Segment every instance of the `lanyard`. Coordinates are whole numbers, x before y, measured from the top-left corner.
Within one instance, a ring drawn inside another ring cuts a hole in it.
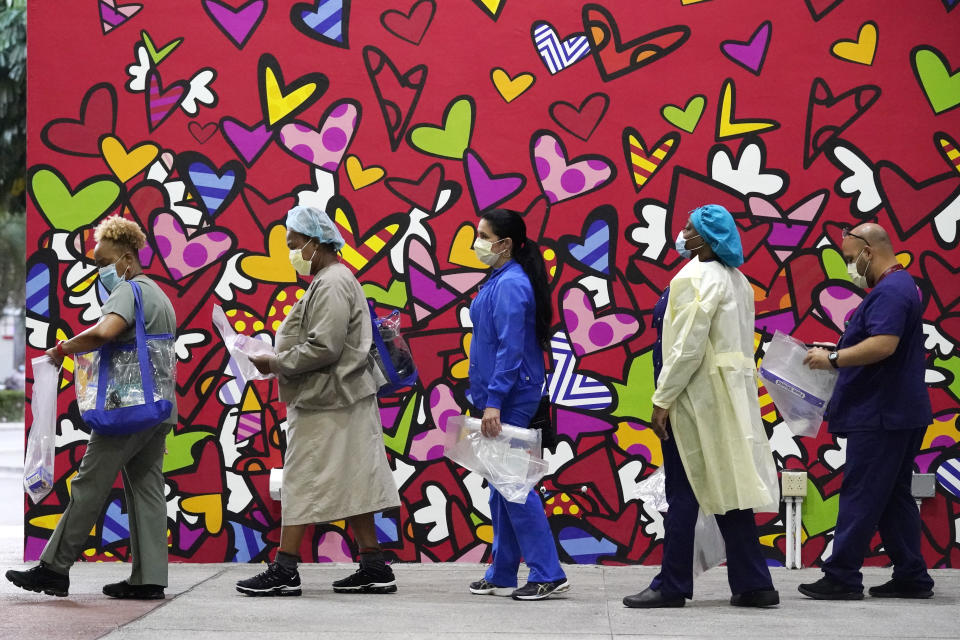
[[[878,279],[877,284],[890,274],[904,269],[903,265],[897,263],[884,271]]]

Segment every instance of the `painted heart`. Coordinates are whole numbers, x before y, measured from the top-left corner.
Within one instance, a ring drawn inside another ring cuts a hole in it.
[[[265,16],[267,5],[266,0],[249,0],[241,6],[235,8],[218,0],[202,0],[202,7],[218,29],[239,49],[243,49],[249,39]]]
[[[836,58],[868,66],[872,65],[876,51],[878,36],[878,31],[876,23],[872,21],[868,21],[861,26],[859,30],[857,40],[838,40],[831,46],[831,52]]]
[[[661,110],[661,115],[670,124],[689,133],[693,133],[700,120],[706,104],[706,97],[702,95],[695,95],[688,100],[686,104],[682,109],[674,105],[665,105]]]
[[[617,25],[613,17],[606,8],[595,4],[587,4],[582,9],[582,18],[587,37],[590,41],[590,49],[603,80],[608,81],[637,70],[665,57],[683,45],[690,37],[690,28],[684,25],[677,25],[666,27],[638,37],[628,42],[623,42]]]
[[[627,341],[639,331],[640,325],[637,319],[628,312],[615,310],[598,315],[593,302],[588,293],[580,286],[571,286],[561,297],[561,310],[565,329],[574,352],[577,357],[596,352]]]
[[[294,196],[285,194],[271,200],[254,188],[248,185],[242,191],[242,198],[252,216],[255,223],[264,233],[272,224],[285,219],[287,211],[297,204]]]
[[[590,54],[590,44],[587,36],[583,33],[572,34],[565,39],[561,40],[553,26],[546,21],[536,21],[531,28],[531,36],[541,58],[552,76],[580,61]]]
[[[804,167],[808,168],[819,155],[833,143],[850,126],[878,101],[882,91],[878,85],[862,85],[835,96],[822,78],[816,78],[811,87],[808,103],[805,137]]]
[[[294,116],[311,105],[323,95],[329,86],[329,80],[324,74],[316,72],[305,74],[289,84],[284,83],[282,73],[276,60],[270,53],[263,53],[258,62],[258,73],[261,107],[269,127],[273,127]]]
[[[222,529],[224,509],[223,498],[220,494],[204,494],[185,497],[180,500],[180,509],[186,513],[202,516],[205,528],[208,534],[213,535],[219,534]]]
[[[363,283],[364,295],[368,298],[373,299],[377,304],[398,309],[405,307],[407,303],[407,292],[405,283],[394,279],[386,289],[373,283]]]
[[[188,131],[191,135],[198,143],[203,144],[207,142],[218,131],[218,123],[212,122],[202,125],[195,121],[188,122]]]
[[[889,212],[891,221],[901,238],[907,238],[917,231],[931,219],[935,217],[960,195],[960,180],[957,175],[949,174],[934,177],[922,182],[916,182],[910,176],[897,166],[886,161],[879,161],[876,167],[875,174],[881,197]]]
[[[44,126],[41,132],[41,138],[48,147],[61,153],[76,155],[96,157],[100,155],[99,141],[101,137],[115,133],[117,113],[117,97],[115,88],[109,83],[101,83],[89,88],[81,102],[79,119],[59,118],[52,120]]]
[[[534,85],[535,81],[535,77],[532,73],[524,72],[512,77],[502,68],[497,67],[491,70],[491,79],[497,91],[506,102],[510,103],[524,93]]]
[[[843,332],[847,323],[863,299],[862,294],[855,289],[849,282],[841,285],[833,285],[823,288],[820,292],[818,298],[819,305],[824,315],[838,332]]]
[[[179,174],[192,194],[196,197],[207,215],[213,218],[226,208],[239,193],[243,185],[246,175],[243,166],[236,160],[230,161],[218,168],[208,158],[196,152],[184,152],[177,156],[175,163]]]
[[[32,168],[29,182],[30,186],[29,193],[39,211],[54,229],[72,231],[91,224],[110,211],[116,206],[121,192],[121,186],[111,176],[94,176],[80,183],[76,189],[71,189],[64,177],[51,166],[39,165]]]
[[[505,5],[506,0],[473,0],[474,4],[480,8],[490,17],[495,21],[498,19]]]
[[[464,159],[464,166],[470,192],[477,212],[481,212],[495,207],[509,199],[523,188],[526,181],[524,176],[519,173],[498,174],[494,175],[488,169],[478,154],[471,150],[467,150]]]
[[[156,67],[178,47],[183,42],[183,38],[176,39],[157,49],[147,31],[141,31],[141,38],[153,63],[154,68]]]
[[[960,147],[955,140],[943,132],[937,132],[934,137],[935,144],[949,166],[960,173]]]
[[[821,19],[843,2],[843,0],[804,0],[807,7],[814,21],[818,21]]]
[[[549,112],[551,118],[562,128],[584,141],[588,140],[599,124],[606,112],[609,105],[609,96],[603,93],[594,93],[584,99],[578,108],[571,104],[560,100],[550,105]]]
[[[382,256],[388,253],[401,227],[398,216],[381,220],[361,237],[355,213],[347,200],[341,196],[334,196],[328,205],[328,211],[332,211],[331,217],[346,243],[340,252],[343,260],[354,272],[355,277],[359,277]]]
[[[348,155],[345,164],[348,178],[354,190],[358,190],[375,183],[384,178],[385,174],[383,167],[372,165],[365,168],[358,157],[353,155]]]
[[[955,307],[960,299],[960,267],[954,267],[948,263],[940,256],[932,252],[927,252],[920,257],[920,270],[929,283],[937,283],[936,287],[931,287],[933,296],[942,310],[946,312]]]
[[[563,236],[560,240],[560,246],[564,248],[575,262],[584,270],[606,278],[611,272],[611,256],[616,256],[616,209],[610,205],[602,205],[591,212],[585,221],[582,236]]]
[[[780,124],[773,120],[756,119],[744,120],[734,120],[735,106],[735,86],[732,79],[728,78],[724,82],[721,92],[721,97],[717,121],[717,130],[716,137],[718,141],[740,136],[750,133],[758,133],[764,131],[771,131],[779,128]]]
[[[768,218],[773,220],[770,233],[765,242],[772,249],[778,261],[782,263],[789,259],[799,247],[803,246],[814,227],[814,224],[826,206],[829,194],[825,189],[812,194],[796,205],[787,213],[782,212],[776,204],[757,196],[748,197],[748,207],[751,215],[760,218]]]
[[[311,3],[299,3],[292,6],[290,14],[290,20],[294,27],[303,34],[317,41],[345,49],[349,47],[349,30],[350,0],[315,0]]]
[[[146,142],[135,146],[128,151],[119,139],[112,135],[103,137],[100,142],[101,154],[113,173],[124,184],[145,169],[157,156],[160,150],[155,144]]]
[[[165,88],[161,85],[161,81],[157,71],[153,68],[148,74],[147,84],[148,90],[145,94],[145,100],[147,119],[149,130],[153,131],[171,116],[176,110],[188,89],[188,83],[182,80],[176,81]]]
[[[490,268],[479,260],[473,250],[473,245],[476,238],[476,231],[474,225],[468,222],[462,224],[457,230],[452,241],[448,258],[449,263],[476,270],[482,270]]]
[[[223,117],[219,123],[225,140],[243,161],[246,166],[251,166],[267,148],[275,132],[267,128],[266,124],[261,122],[251,126],[230,117]]]
[[[423,124],[413,127],[408,136],[408,143],[414,148],[429,155],[445,158],[461,159],[469,146],[474,124],[475,105],[472,97],[464,95],[456,97],[445,109],[441,126]]]
[[[531,141],[531,152],[537,177],[544,194],[551,204],[576,197],[602,187],[615,179],[616,171],[614,165],[605,157],[597,155],[588,155],[580,156],[568,162],[565,149],[559,138],[549,131],[541,130],[533,134]]]
[[[935,48],[926,46],[918,46],[911,51],[911,64],[915,75],[929,103],[935,114],[940,114],[955,108],[960,104],[960,70],[951,70],[948,62],[944,54]]]
[[[258,281],[279,283],[284,284],[297,282],[297,275],[289,259],[289,252],[286,242],[286,229],[281,221],[271,227],[267,235],[267,255],[252,255],[244,257],[240,263],[240,269],[247,276]]]
[[[144,228],[148,228],[150,218],[156,210],[169,208],[170,204],[167,194],[158,183],[148,180],[136,185],[128,191],[125,199],[130,213]]]
[[[280,131],[280,143],[293,155],[317,167],[333,172],[337,170],[344,155],[355,134],[360,117],[360,104],[352,100],[342,100],[331,105],[320,121],[319,132],[303,122],[293,122],[282,127]]]
[[[203,230],[188,236],[178,218],[170,212],[160,212],[154,215],[151,226],[154,243],[160,258],[173,280],[180,280],[216,262],[234,247],[235,241],[226,229],[215,227],[207,227]]]
[[[547,385],[552,403],[566,407],[601,411],[610,407],[613,397],[608,387],[601,381],[577,372],[578,361],[565,335],[559,332],[552,337],[550,345],[552,366],[547,377]]]
[[[808,476],[807,483],[807,492],[802,513],[802,524],[808,536],[814,537],[827,532],[835,527],[839,510],[839,493],[835,493],[828,498],[824,498],[816,484]]]
[[[399,178],[386,178],[385,183],[386,187],[398,197],[413,206],[425,212],[433,212],[437,205],[440,188],[444,174],[442,164],[434,163],[418,179],[414,180]]]
[[[769,20],[762,23],[748,40],[744,42],[732,40],[723,41],[720,46],[721,51],[728,59],[758,76],[760,75],[770,41],[772,30],[772,24]]]
[[[114,0],[100,0],[99,5],[102,32],[105,34],[125,23],[142,9],[144,5],[131,3],[118,6]]]
[[[582,564],[595,564],[602,557],[615,556],[619,548],[617,544],[606,537],[594,535],[577,526],[566,526],[560,530],[557,536],[558,544],[575,563]]]
[[[679,147],[680,139],[680,133],[669,133],[664,136],[653,145],[648,148],[640,134],[636,129],[628,127],[623,132],[622,141],[628,168],[631,173],[635,191],[639,192],[644,186],[669,160]]]
[[[404,139],[415,109],[426,82],[428,70],[425,65],[418,65],[401,74],[394,63],[380,50],[372,46],[366,46],[363,51],[365,69],[373,87],[387,130],[392,150],[396,151]]]
[[[419,45],[432,21],[436,10],[435,0],[417,0],[407,14],[397,10],[388,10],[381,14],[380,21],[383,27],[391,34],[415,45]]]
[[[409,240],[406,248],[408,303],[412,305],[413,318],[419,323],[453,305],[487,276],[484,272],[470,271],[454,271],[439,273],[435,257],[431,251],[419,238],[414,237]]]

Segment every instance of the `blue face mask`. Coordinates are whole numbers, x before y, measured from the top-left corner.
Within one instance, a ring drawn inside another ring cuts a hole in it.
[[[683,236],[683,231],[681,230],[675,242],[675,250],[685,259],[690,259],[693,255],[691,249],[686,248],[686,242],[689,240]],[[697,234],[688,239],[690,240],[700,236]],[[698,250],[700,247],[696,247]],[[701,246],[703,246],[701,242]]]
[[[112,292],[125,278],[122,278],[117,272],[116,265],[122,257],[114,263],[100,268],[99,271],[99,278],[101,283],[108,292]]]

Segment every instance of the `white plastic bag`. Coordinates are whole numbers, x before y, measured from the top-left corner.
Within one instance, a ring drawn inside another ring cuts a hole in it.
[[[29,433],[26,449],[23,484],[24,488],[36,505],[53,489],[55,450],[58,382],[59,374],[57,367],[48,355],[32,359],[34,379],[31,406],[33,421]]]
[[[274,353],[273,348],[268,344],[255,338],[250,337],[243,334],[237,334],[231,326],[222,308],[218,305],[214,305],[212,315],[213,323],[220,333],[227,349],[245,380],[262,380],[276,377],[272,373],[268,374],[260,373],[250,360],[250,356],[263,355],[270,355]]]
[[[483,476],[495,489],[509,501],[524,504],[530,491],[547,472],[549,464],[541,458],[541,430],[524,428],[503,424],[501,433],[495,438],[484,437],[480,431],[481,423],[480,419],[463,416],[457,416],[447,421],[447,441],[443,452],[446,457],[460,465]]]
[[[786,425],[797,436],[816,436],[822,423],[825,409],[834,389],[838,376],[837,370],[813,370],[802,363],[808,349],[804,343],[777,330],[767,350],[759,368],[759,375],[764,381],[764,385]]]

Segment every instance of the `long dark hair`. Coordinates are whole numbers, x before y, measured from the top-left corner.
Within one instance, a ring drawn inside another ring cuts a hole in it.
[[[538,244],[526,236],[526,227],[523,217],[515,211],[504,209],[495,209],[482,214],[482,218],[487,221],[495,235],[501,239],[508,238],[512,239],[512,256],[520,265],[528,277],[532,286],[536,308],[536,333],[539,343],[544,350],[548,349],[553,318],[553,310],[551,296],[544,262]]]

